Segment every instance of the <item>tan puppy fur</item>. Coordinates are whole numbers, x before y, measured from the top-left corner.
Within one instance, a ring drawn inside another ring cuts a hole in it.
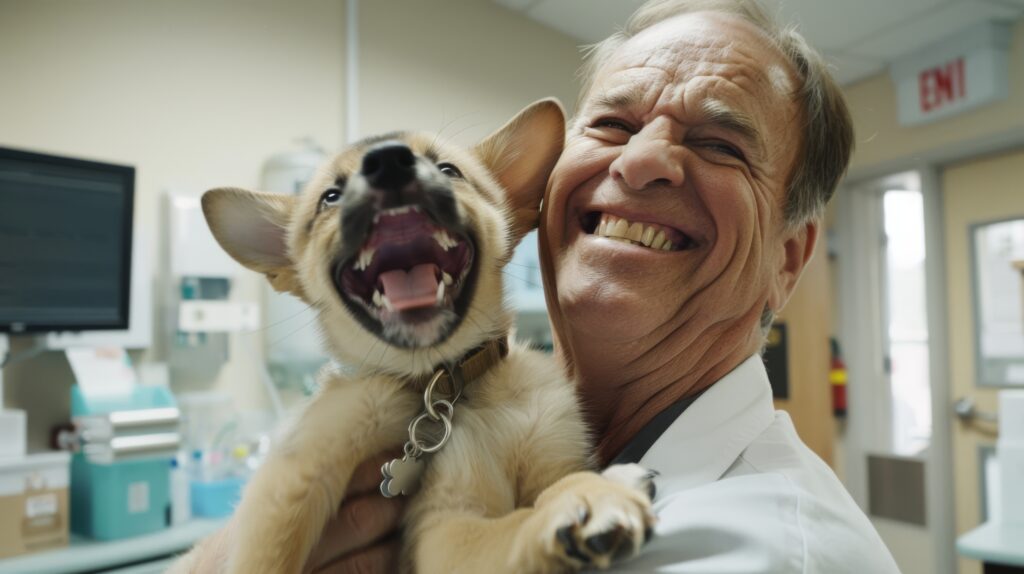
[[[536,225],[546,180],[560,153],[565,120],[557,102],[542,99],[470,151],[418,134],[396,134],[359,143],[328,162],[298,198],[232,189],[211,190],[203,198],[204,211],[217,240],[239,262],[266,275],[277,289],[295,294],[316,309],[331,354],[350,369],[328,368],[321,375],[321,389],[292,423],[247,488],[234,518],[233,538],[210,543],[230,546],[225,572],[299,573],[325,524],[339,506],[355,466],[372,455],[404,443],[409,421],[422,410],[422,383],[411,382],[457,360],[482,343],[507,334],[511,317],[503,299],[502,270],[522,236]],[[451,440],[429,460],[420,488],[409,503],[404,532],[403,570],[428,573],[529,572],[572,571],[590,564],[605,568],[615,557],[636,552],[652,526],[649,474],[635,465],[613,467],[601,475],[588,471],[590,444],[572,387],[553,357],[513,343],[507,357],[466,387],[463,399],[456,404]],[[461,243],[452,253],[471,253],[471,264],[434,309],[419,309],[416,322],[373,303],[367,291],[360,299],[360,273],[350,269],[361,253],[359,243],[372,235],[353,231],[381,210],[382,192],[371,183],[368,153],[393,145],[407,146],[415,156],[415,182],[401,189],[423,200],[424,211]],[[187,556],[174,567],[188,572],[206,568]]]

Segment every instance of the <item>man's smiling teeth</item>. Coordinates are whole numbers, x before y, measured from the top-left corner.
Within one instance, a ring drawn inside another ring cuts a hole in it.
[[[594,232],[595,235],[656,250],[672,251],[676,248],[667,237],[662,229],[657,226],[638,222],[630,222],[622,218],[607,214],[601,214],[600,220]]]

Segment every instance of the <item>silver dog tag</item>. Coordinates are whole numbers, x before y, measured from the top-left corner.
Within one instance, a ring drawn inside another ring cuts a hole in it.
[[[381,470],[383,477],[380,487],[381,494],[386,498],[390,498],[400,495],[409,495],[416,491],[419,485],[420,479],[425,469],[425,464],[421,457],[414,457],[406,454],[400,459],[394,459],[382,465]]]

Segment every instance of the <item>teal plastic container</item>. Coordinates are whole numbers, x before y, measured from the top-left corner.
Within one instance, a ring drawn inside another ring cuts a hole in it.
[[[221,480],[209,481],[194,481],[190,483],[190,489],[191,511],[194,516],[214,518],[220,518],[230,516],[240,500],[242,491],[245,484],[244,478],[230,477]]]
[[[81,453],[76,453],[72,460],[71,516],[70,529],[77,534],[100,540],[116,540],[160,531],[168,527],[170,503],[169,464],[167,460],[145,460],[127,461],[104,465],[89,463]]]
[[[72,457],[71,472],[71,531],[77,534],[100,540],[115,540],[157,532],[168,527],[170,523],[170,458],[160,458],[132,460],[107,464],[95,464],[88,462],[83,454],[77,453]],[[103,414],[118,410],[170,407],[176,406],[173,396],[166,387],[136,387],[132,393],[126,395],[90,397],[84,395],[77,385],[72,387],[72,416]]]

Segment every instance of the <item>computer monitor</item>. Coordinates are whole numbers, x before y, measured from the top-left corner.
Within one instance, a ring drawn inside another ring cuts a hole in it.
[[[132,222],[135,170],[131,167],[36,153],[0,147],[0,332],[18,333],[124,329],[128,327],[132,242]]]

